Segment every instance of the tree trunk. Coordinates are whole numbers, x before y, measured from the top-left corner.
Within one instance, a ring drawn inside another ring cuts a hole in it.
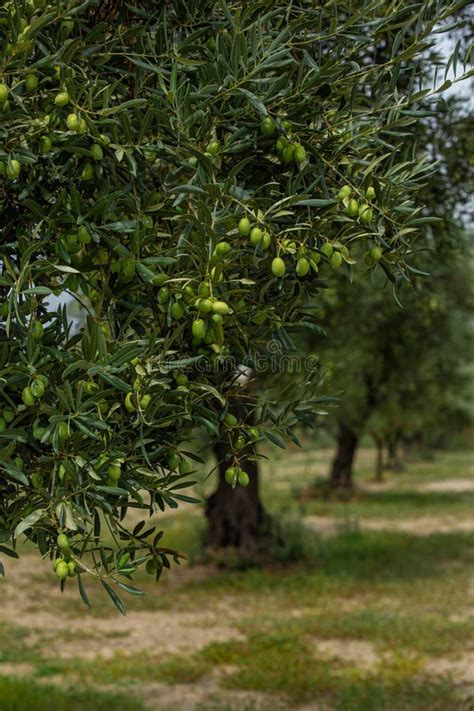
[[[340,422],[337,440],[337,451],[332,465],[329,482],[332,488],[349,489],[353,488],[353,467],[355,454],[358,444],[358,434],[346,423]]]
[[[392,472],[401,473],[404,469],[404,465],[401,456],[397,438],[390,438],[388,444],[388,466]]]
[[[220,442],[214,449],[218,460],[219,474],[219,480],[217,489],[206,501],[206,514],[208,525],[206,540],[209,546],[213,548],[225,548],[232,547],[246,554],[257,553],[261,547],[262,531],[262,526],[264,519],[263,507],[259,495],[259,475],[257,462],[248,460],[245,464],[245,471],[249,474],[250,481],[248,487],[236,486],[235,490],[225,481],[224,474],[230,463],[225,459],[228,449]]]
[[[214,450],[218,463],[219,479],[216,491],[207,499],[205,512],[207,520],[206,544],[211,548],[218,549],[232,548],[244,557],[251,557],[263,551],[268,542],[269,530],[269,518],[264,511],[259,492],[259,473],[258,462],[246,458],[255,454],[255,446],[249,442],[243,450],[246,461],[241,466],[248,473],[250,481],[246,488],[238,484],[234,490],[225,480],[225,471],[231,464],[229,444],[223,440],[215,445]],[[246,424],[253,425],[251,413],[245,417]],[[243,413],[232,410],[237,416]]]
[[[383,475],[384,466],[383,449],[383,440],[381,437],[373,435],[374,440],[376,445],[376,450],[375,473],[375,481],[382,482],[384,478]]]

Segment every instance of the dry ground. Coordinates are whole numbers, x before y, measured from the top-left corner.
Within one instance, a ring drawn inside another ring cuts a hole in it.
[[[297,491],[325,468],[329,454],[319,452],[312,457],[294,453],[264,480],[266,505],[274,511],[284,510],[280,505],[292,500],[293,516],[305,520],[306,530],[289,530],[288,537],[311,548],[301,562],[282,562],[266,570],[222,571],[203,563],[173,571],[156,587],[144,578],[140,582],[147,595],[127,601],[129,612],[125,618],[118,615],[94,584],[89,590],[94,606],[90,613],[82,605],[72,584],[61,597],[48,563],[27,551],[18,561],[7,560],[7,577],[0,581],[0,676],[13,681],[13,688],[0,686],[0,711],[42,711],[41,700],[24,707],[14,697],[16,683],[37,684],[46,690],[67,688],[71,699],[55,702],[56,710],[109,708],[130,701],[132,710],[164,711],[177,708],[199,710],[316,709],[336,711],[438,711],[460,711],[474,708],[474,554],[472,457],[465,453],[445,455],[432,462],[414,464],[406,474],[391,477],[379,488],[369,481],[370,452],[363,452],[359,462],[360,488],[357,497],[349,503],[315,501],[302,504]],[[168,518],[174,543],[196,541],[202,524],[195,510],[184,509]],[[92,690],[92,697],[83,706],[77,688]]]

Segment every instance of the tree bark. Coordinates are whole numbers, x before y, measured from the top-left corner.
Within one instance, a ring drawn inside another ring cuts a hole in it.
[[[212,549],[234,549],[244,557],[254,556],[262,552],[268,542],[269,532],[269,518],[264,511],[259,492],[259,462],[246,458],[255,454],[255,446],[249,442],[243,450],[245,461],[242,466],[249,476],[250,481],[247,487],[237,485],[234,490],[225,480],[225,471],[232,463],[228,441],[222,440],[213,447],[218,463],[219,480],[216,491],[207,499],[205,511],[207,522],[206,544]],[[253,425],[252,414],[248,413],[245,418],[246,424]],[[243,413],[232,410],[237,416]]]
[[[383,475],[384,466],[383,447],[383,440],[380,436],[373,435],[374,440],[376,445],[376,456],[374,477],[376,482],[382,482],[384,478]]]
[[[354,459],[359,439],[358,435],[347,423],[339,422],[339,430],[337,438],[337,448],[335,457],[332,464],[329,481],[331,488],[336,488],[349,490],[353,488],[353,471]]]
[[[392,472],[401,473],[404,469],[404,465],[401,456],[398,439],[394,438],[390,438],[388,442],[388,466]]]

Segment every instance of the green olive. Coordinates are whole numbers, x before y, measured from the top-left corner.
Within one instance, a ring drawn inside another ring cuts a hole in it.
[[[82,244],[87,244],[91,242],[91,235],[86,225],[82,225],[78,227],[77,236],[79,240]]]
[[[305,148],[301,145],[300,144],[296,144],[293,149],[293,159],[295,163],[300,164],[306,161],[307,156]]]
[[[121,468],[120,464],[110,464],[107,469],[107,474],[109,478],[110,479],[116,482],[120,479],[121,475]]]
[[[168,456],[168,468],[173,471],[179,467],[181,460],[181,458],[178,453],[174,452]]]
[[[53,146],[52,141],[50,137],[45,135],[40,138],[40,152],[43,156],[44,155],[50,152]]]
[[[63,441],[69,438],[70,437],[70,433],[68,423],[64,421],[60,422],[59,422],[57,429],[58,437],[59,440]]]
[[[75,561],[69,561],[68,564],[68,573],[69,577],[74,577],[74,576],[76,572],[76,565]]]
[[[198,295],[205,298],[210,296],[211,292],[211,289],[209,284],[205,282],[201,282],[198,287]]]
[[[157,299],[158,303],[163,304],[167,303],[169,301],[171,294],[170,295],[170,290],[165,286],[164,286],[159,289],[157,296]],[[126,276],[132,276],[127,274]]]
[[[284,150],[289,144],[289,142],[287,138],[283,136],[281,136],[277,139],[276,144],[276,150],[281,154]]]
[[[271,270],[274,276],[279,278],[284,276],[286,270],[286,266],[284,260],[279,257],[275,257],[272,262],[271,266]]]
[[[244,487],[248,486],[250,480],[249,476],[246,472],[241,469],[239,469],[237,476],[238,481],[239,485],[244,486]]]
[[[122,271],[123,275],[127,278],[131,278],[135,275],[136,271],[136,263],[134,259],[130,257],[123,258],[122,267]],[[161,288],[160,290],[159,294],[161,292]]]
[[[284,163],[289,163],[293,161],[294,159],[294,147],[292,144],[288,144],[283,150],[282,154],[282,158]]]
[[[92,164],[88,162],[86,163],[85,163],[81,172],[81,179],[85,181],[93,180],[94,176],[94,168]]]
[[[99,390],[99,388],[98,384],[93,381],[87,381],[84,386],[84,388],[87,394],[93,394]]]
[[[224,256],[228,254],[231,250],[232,249],[231,245],[228,242],[224,241],[217,244],[215,249],[215,253],[219,256]]]
[[[262,239],[263,237],[263,230],[258,227],[255,227],[251,230],[250,235],[250,240],[253,245],[258,245]]]
[[[217,155],[219,151],[220,147],[220,142],[216,140],[212,140],[208,145],[206,150],[209,153],[213,156]]]
[[[245,437],[241,434],[237,437],[237,438],[235,442],[235,447],[238,449],[240,449],[244,447],[246,443]]]
[[[19,177],[21,170],[21,165],[19,161],[15,159],[12,159],[7,163],[6,172],[7,177],[13,180]]]
[[[8,98],[9,92],[8,86],[4,83],[0,83],[0,103],[3,103],[2,104],[6,102]]]
[[[330,264],[333,269],[338,269],[341,265],[343,261],[343,258],[341,253],[337,251],[334,251],[332,255],[330,260]]]
[[[91,152],[93,157],[96,161],[101,161],[103,158],[103,152],[102,147],[98,144],[93,144],[90,149]]]
[[[63,533],[59,533],[57,537],[57,545],[61,550],[65,551],[70,549],[70,543],[69,539],[67,535]]]
[[[74,131],[78,132],[80,129],[80,122],[81,120],[78,115],[74,113],[70,113],[67,117],[66,122],[68,129]]]
[[[373,217],[373,211],[367,203],[362,203],[359,208],[359,218],[361,223],[366,224],[372,221]]]
[[[27,406],[33,406],[35,402],[35,400],[34,396],[30,387],[25,387],[22,392],[22,397],[23,403]]]
[[[230,306],[226,303],[222,301],[215,301],[212,305],[212,309],[215,314],[226,315],[231,311]]]
[[[25,80],[25,88],[29,91],[34,91],[38,86],[38,78],[36,74],[31,72],[26,75]]]
[[[67,105],[70,101],[70,99],[69,95],[67,91],[62,91],[55,96],[54,102],[57,107],[63,107]],[[70,114],[70,116],[75,116],[75,114]],[[69,121],[69,117],[68,115],[68,119]]]
[[[344,200],[344,199],[349,197],[352,193],[352,188],[348,185],[344,185],[340,190],[338,194],[338,199],[340,200]]]
[[[332,256],[334,249],[332,244],[333,243],[327,242],[322,245],[321,250],[321,251],[325,256],[329,258]]]
[[[262,121],[260,125],[260,130],[263,136],[264,135],[270,135],[274,133],[276,126],[276,125],[272,118],[268,116],[266,116]]]
[[[231,413],[227,413],[224,418],[224,422],[226,426],[231,427],[235,427],[238,423],[237,417]]]
[[[6,423],[11,423],[13,420],[15,416],[14,411],[8,408],[3,410],[2,416]]]
[[[351,217],[356,217],[359,213],[359,205],[357,200],[352,198],[351,198],[348,202],[346,210],[347,215]]]
[[[202,319],[195,319],[192,324],[192,333],[196,338],[201,339],[205,337],[206,331],[206,322]]]
[[[199,311],[203,313],[208,313],[212,311],[213,309],[213,303],[211,299],[207,298],[203,298],[198,300],[196,305],[197,305]]]
[[[152,397],[150,394],[146,394],[141,397],[140,401],[140,406],[142,410],[146,410],[148,407],[152,399]]]
[[[366,190],[366,191],[365,195],[368,200],[373,200],[376,198],[376,194],[375,190],[373,186],[369,186]]]
[[[42,381],[38,379],[34,379],[32,383],[30,387],[31,387],[31,391],[34,397],[36,398],[40,398],[44,395],[45,391],[45,387]]]
[[[225,474],[225,479],[228,484],[233,485],[236,483],[237,476],[237,472],[236,468],[232,467],[230,467],[226,469]]]
[[[60,560],[56,568],[56,574],[59,579],[62,580],[68,577],[69,575],[69,568],[68,563],[62,560]]]
[[[253,427],[249,429],[249,436],[252,441],[255,441],[259,439],[260,437],[260,433],[258,429],[259,428]]]
[[[173,319],[177,320],[181,319],[184,315],[184,308],[181,302],[174,302],[171,306],[171,315]]]
[[[308,273],[310,269],[310,264],[309,262],[306,258],[302,257],[297,261],[296,268],[296,272],[297,276],[302,277],[306,276]]]
[[[155,275],[152,280],[153,284],[157,286],[161,286],[166,283],[169,279],[168,275],[167,274],[162,272]]]
[[[370,251],[370,255],[373,261],[377,262],[381,260],[383,255],[382,249],[378,246],[374,246]]]
[[[243,236],[247,236],[250,234],[251,228],[251,224],[248,218],[246,217],[242,217],[244,218],[241,218],[238,225],[238,229],[239,233]]]

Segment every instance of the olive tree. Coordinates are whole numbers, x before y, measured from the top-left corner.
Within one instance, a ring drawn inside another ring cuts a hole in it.
[[[287,436],[302,413],[317,402],[317,382],[309,376],[295,387],[286,404],[249,395],[236,376],[239,364],[251,365],[275,337],[286,347],[286,331],[314,327],[304,304],[316,298],[329,264],[352,263],[351,247],[361,242],[384,257],[379,264],[390,274],[408,274],[406,255],[420,222],[415,197],[429,166],[414,152],[396,172],[397,151],[392,142],[413,120],[413,103],[441,87],[417,87],[434,23],[451,14],[456,4],[429,1],[414,3],[407,12],[396,2],[371,1],[353,9],[350,1],[323,3],[170,1],[158,3],[87,0],[6,0],[0,10],[0,198],[2,207],[0,300],[0,523],[1,553],[15,556],[16,541],[24,535],[51,561],[62,586],[74,576],[86,602],[85,575],[97,575],[119,609],[124,610],[116,588],[136,592],[129,582],[140,565],[156,577],[182,554],[163,546],[162,533],[145,527],[146,516],[193,499],[184,493],[199,458],[191,445],[197,429],[205,427],[212,439],[228,442],[231,454],[222,473],[228,493],[250,482],[244,459],[256,456],[253,443],[263,435],[274,441]],[[392,54],[380,65],[365,61],[371,45],[395,32]],[[78,329],[68,315],[67,300],[77,302],[87,317]],[[406,74],[408,91],[398,93],[397,76]],[[416,28],[405,41],[405,26],[416,18]]]

